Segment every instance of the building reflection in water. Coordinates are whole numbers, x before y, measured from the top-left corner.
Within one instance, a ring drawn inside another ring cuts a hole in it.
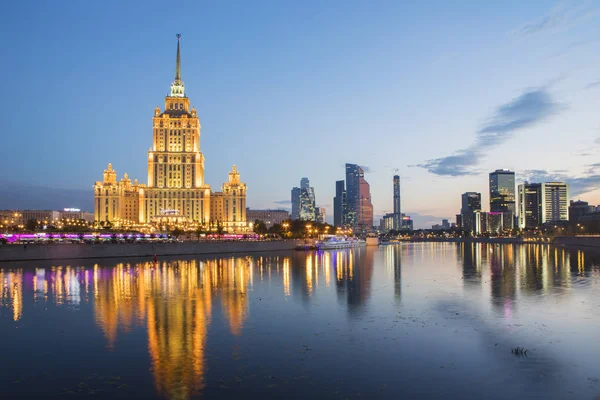
[[[336,284],[338,299],[345,300],[348,307],[348,313],[353,314],[361,311],[363,306],[370,296],[371,290],[371,281],[373,273],[374,254],[378,249],[373,247],[365,247],[352,250],[343,250],[337,251],[335,267],[336,273]]]
[[[396,302],[401,303],[402,280],[402,251],[406,247],[398,244],[393,244],[385,246],[384,251],[384,255],[387,268],[390,269],[393,277],[394,285],[394,297]]]
[[[97,323],[104,330],[109,347],[113,346],[119,329],[129,331],[133,325],[147,322],[148,344],[156,388],[159,393],[171,399],[182,399],[198,393],[204,386],[204,355],[208,327],[210,323],[215,297],[220,300],[220,308],[229,324],[230,333],[237,336],[241,334],[244,322],[248,314],[248,291],[251,287],[254,264],[250,258],[233,257],[221,259],[201,261],[193,260],[142,264],[134,266],[120,264],[110,270],[94,268],[97,287],[95,305]],[[262,266],[266,261],[260,258],[257,263]]]
[[[540,245],[509,245],[461,243],[455,248],[446,244],[408,245],[390,245],[380,249],[370,247],[320,252],[298,252],[285,256],[231,257],[216,259],[129,264],[122,263],[109,267],[58,266],[31,269],[25,272],[21,269],[0,269],[0,312],[8,312],[14,321],[21,321],[24,313],[24,295],[45,307],[52,303],[60,307],[76,307],[93,300],[95,321],[102,331],[109,349],[116,349],[118,335],[138,328],[146,331],[153,376],[157,392],[167,399],[184,399],[201,392],[205,384],[205,351],[209,326],[222,316],[232,336],[242,335],[249,313],[249,294],[256,279],[267,282],[273,288],[280,288],[282,298],[290,297],[301,301],[308,306],[324,291],[334,292],[350,315],[360,313],[370,298],[374,270],[375,254],[381,251],[389,279],[394,279],[394,299],[400,303],[402,294],[402,268],[416,268],[425,261],[446,264],[448,255],[455,251],[466,287],[483,287],[489,272],[490,298],[493,309],[510,317],[520,296],[538,295],[554,290],[568,289],[577,277],[589,275],[600,260],[592,254]]]

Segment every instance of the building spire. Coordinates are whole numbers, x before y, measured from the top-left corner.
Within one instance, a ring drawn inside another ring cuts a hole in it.
[[[175,78],[171,86],[170,97],[185,97],[184,85],[181,79],[181,75],[180,66],[181,65],[180,58],[180,44],[181,34],[176,34],[177,42],[176,65]]]
[[[176,34],[177,40],[177,47],[176,60],[176,64],[175,81],[179,81],[181,80],[180,63],[180,42],[181,34]]]

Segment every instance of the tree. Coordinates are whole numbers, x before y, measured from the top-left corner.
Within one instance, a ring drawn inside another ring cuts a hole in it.
[[[224,231],[224,229],[220,222],[220,221],[217,220],[217,226],[216,224],[217,233],[220,235],[222,235]]]
[[[201,235],[204,234],[204,230],[202,226],[198,226],[195,230],[194,233],[196,236],[197,240],[200,240]]]
[[[171,234],[176,240],[184,233],[182,229],[178,228],[176,228],[171,231]]]
[[[253,229],[255,233],[260,234],[265,234],[269,231],[268,230],[264,221],[256,219],[254,222],[254,227]]]
[[[38,225],[36,220],[34,219],[29,219],[26,223],[25,227],[27,231],[32,231],[32,232],[36,230]]]

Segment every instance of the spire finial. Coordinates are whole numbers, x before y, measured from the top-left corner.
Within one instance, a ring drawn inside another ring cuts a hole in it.
[[[177,81],[181,80],[180,65],[180,44],[181,34],[176,34],[177,40],[177,49],[176,62],[176,66],[175,81]]]

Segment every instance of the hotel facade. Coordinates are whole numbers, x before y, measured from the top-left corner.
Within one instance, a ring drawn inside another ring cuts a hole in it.
[[[200,149],[200,122],[195,108],[191,107],[189,98],[185,94],[184,84],[181,78],[180,41],[181,36],[177,34],[177,44],[175,78],[171,86],[169,95],[165,97],[164,111],[156,107],[152,118],[153,136],[152,145],[148,155],[148,184],[139,184],[137,179],[132,182],[126,173],[118,182],[116,172],[109,163],[102,180],[94,184],[94,197],[95,220],[100,223],[105,221],[118,225],[127,225],[150,224],[160,226],[185,225],[204,226],[208,228],[220,226],[227,232],[244,232],[250,230],[246,220],[246,184],[241,182],[240,175],[234,165],[229,175],[229,181],[223,184],[222,191],[213,193],[209,185],[204,182],[204,156]]]

